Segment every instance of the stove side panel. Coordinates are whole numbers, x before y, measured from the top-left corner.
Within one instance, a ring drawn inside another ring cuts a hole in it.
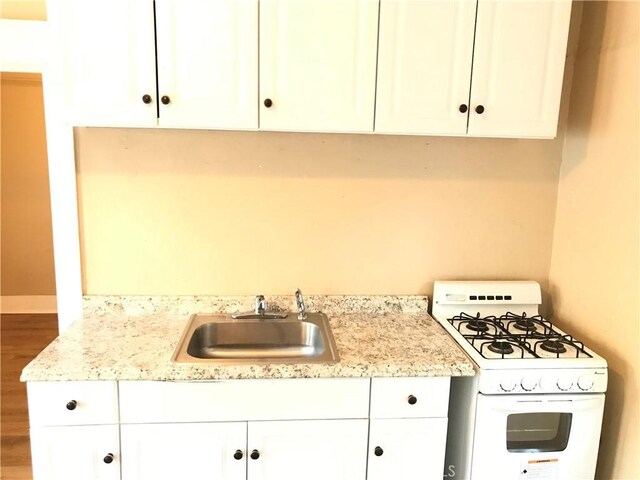
[[[473,440],[475,424],[477,395],[478,391],[478,375],[474,377],[455,377],[451,379],[449,409],[449,420],[445,461],[445,470],[443,474],[443,479],[465,480],[470,479],[473,449]]]

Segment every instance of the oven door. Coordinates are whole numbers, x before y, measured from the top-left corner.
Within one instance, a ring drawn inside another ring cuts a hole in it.
[[[602,421],[605,394],[541,395],[479,395],[477,401],[471,475],[471,479],[547,480],[594,479]]]

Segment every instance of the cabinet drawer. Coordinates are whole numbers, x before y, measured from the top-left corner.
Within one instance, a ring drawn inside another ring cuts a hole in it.
[[[371,418],[406,418],[429,417],[447,417],[448,408],[450,377],[433,377],[431,378],[373,378],[371,388]]]
[[[204,382],[165,382],[141,381],[119,382],[121,423],[197,422],[218,421],[276,420],[344,418],[367,418],[369,403],[369,378],[349,379],[297,379],[239,380]]]
[[[30,425],[37,426],[111,424],[118,422],[117,382],[93,381],[79,382],[29,382],[27,385]]]

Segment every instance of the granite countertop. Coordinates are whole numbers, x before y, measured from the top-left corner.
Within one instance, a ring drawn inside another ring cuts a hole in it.
[[[441,326],[427,314],[428,298],[420,296],[379,296],[371,297],[311,296],[306,299],[308,311],[323,311],[329,318],[340,357],[337,364],[305,364],[227,365],[173,364],[170,359],[191,313],[226,313],[251,310],[254,297],[117,297],[89,296],[84,298],[84,315],[45,349],[23,371],[21,381],[112,380],[184,380],[278,378],[346,377],[469,376],[474,375],[473,364]],[[280,310],[293,309],[290,297],[271,297],[269,303],[283,306]]]

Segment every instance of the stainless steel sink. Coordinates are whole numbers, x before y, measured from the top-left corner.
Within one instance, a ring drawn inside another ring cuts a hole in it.
[[[308,313],[306,320],[299,320],[296,314],[289,314],[283,319],[252,318],[234,319],[229,315],[221,314],[214,315],[196,314],[191,317],[184,331],[172,358],[174,363],[237,364],[276,363],[336,363],[339,358],[327,316],[321,313]]]

